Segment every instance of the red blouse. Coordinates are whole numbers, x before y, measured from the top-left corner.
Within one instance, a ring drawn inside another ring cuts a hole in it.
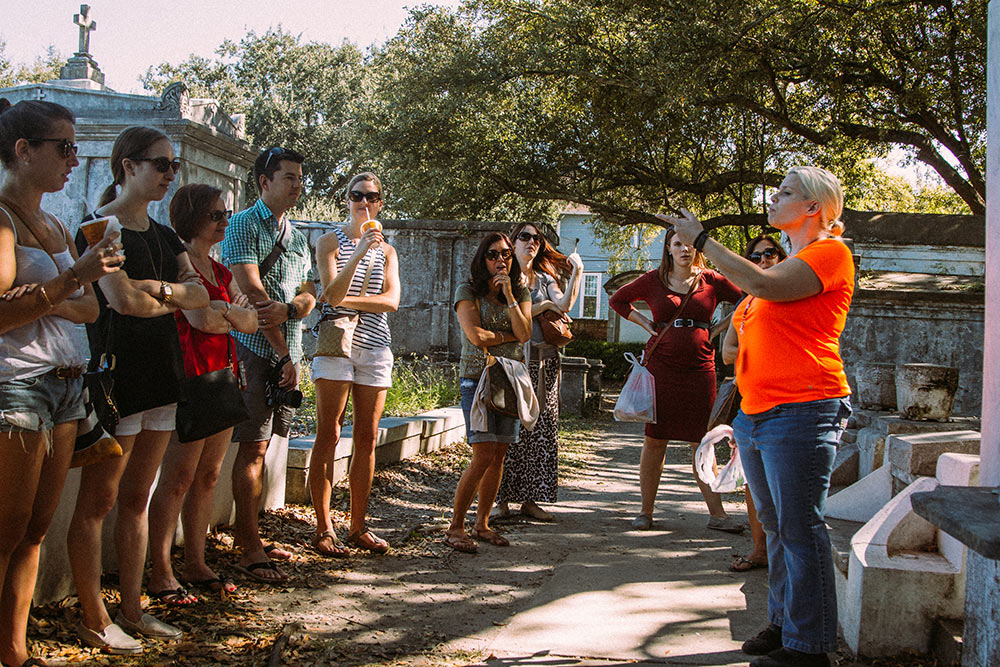
[[[206,333],[194,328],[179,309],[175,314],[186,376],[193,377],[226,367],[231,349],[234,363],[236,359],[235,346],[229,334],[216,334]],[[232,273],[223,265],[210,258],[216,284],[212,284],[199,270],[198,272],[211,300],[230,301],[228,287],[233,277]]]

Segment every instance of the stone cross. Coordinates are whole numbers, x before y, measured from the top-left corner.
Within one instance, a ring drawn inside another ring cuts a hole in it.
[[[90,5],[81,5],[79,14],[74,14],[74,23],[79,26],[79,53],[85,54],[89,54],[90,32],[97,30],[97,22],[92,20],[89,15]]]

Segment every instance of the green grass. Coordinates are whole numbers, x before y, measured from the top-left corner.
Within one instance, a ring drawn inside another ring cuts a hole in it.
[[[595,433],[600,427],[600,420],[596,418],[561,416],[559,422],[558,447],[558,473],[560,482],[564,483],[574,478],[584,475],[589,466],[593,452],[596,448],[595,440]]]
[[[409,417],[427,411],[460,403],[459,383],[456,364],[435,362],[422,358],[397,358],[392,369],[392,384],[387,393],[383,416]],[[311,379],[309,364],[303,364],[299,388],[303,395],[302,405],[297,411],[293,430],[297,433],[314,433],[316,425],[315,385]],[[353,406],[350,400],[347,406],[346,423],[351,423],[353,418]]]
[[[384,414],[391,416],[410,416],[426,411],[460,403],[459,381],[456,364],[432,363],[426,358],[398,361],[393,366],[393,384],[387,395]]]

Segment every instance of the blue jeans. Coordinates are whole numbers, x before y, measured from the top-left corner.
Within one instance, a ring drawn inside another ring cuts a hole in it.
[[[779,405],[760,414],[747,415],[740,411],[732,425],[747,481],[766,535],[769,561],[768,621],[782,627],[782,640],[785,647],[808,653],[830,652],[837,649],[837,608],[831,547],[824,519],[825,506],[836,449],[851,412],[849,397]]]

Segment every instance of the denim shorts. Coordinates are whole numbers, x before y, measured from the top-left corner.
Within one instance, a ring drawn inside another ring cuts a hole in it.
[[[53,372],[34,376],[0,383],[0,429],[9,432],[37,432],[51,430],[55,425],[79,420],[87,416],[83,400],[83,378],[58,379]]]
[[[473,379],[461,378],[460,383],[461,402],[465,420],[467,440],[470,444],[485,442],[495,442],[511,444],[518,442],[520,423],[519,419],[487,410],[487,428],[485,432],[471,430],[471,410],[478,381]]]

